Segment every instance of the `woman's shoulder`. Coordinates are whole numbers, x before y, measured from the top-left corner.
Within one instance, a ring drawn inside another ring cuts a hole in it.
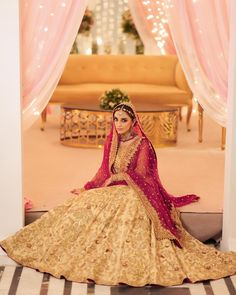
[[[145,144],[151,144],[150,140],[145,136],[142,136],[141,138],[141,142]]]
[[[147,137],[143,136],[141,139],[141,145],[143,148],[147,148],[152,150],[152,148],[153,150],[152,145],[150,141]]]

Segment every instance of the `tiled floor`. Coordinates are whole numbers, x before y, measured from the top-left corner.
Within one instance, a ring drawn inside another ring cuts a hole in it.
[[[120,286],[112,286],[112,287],[93,284],[83,284],[71,282],[61,279],[57,279],[47,274],[43,274],[29,268],[10,265],[12,266],[0,266],[0,295],[77,295],[152,295],[219,295],[236,295],[236,276],[229,277],[219,280],[194,284],[186,284],[179,286],[166,288],[158,286],[148,286],[141,288],[135,288],[124,285]]]

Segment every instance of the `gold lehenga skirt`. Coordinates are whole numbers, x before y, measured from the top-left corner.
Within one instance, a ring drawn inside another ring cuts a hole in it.
[[[47,272],[58,278],[62,277],[77,282],[85,282],[89,279],[99,284],[115,285],[120,283],[124,283],[133,286],[142,286],[148,284],[156,284],[166,286],[181,284],[185,278],[193,282],[209,279],[216,279],[236,273],[236,253],[224,253],[203,244],[184,231],[184,247],[180,248],[168,239],[156,240],[153,225],[148,217],[142,204],[133,189],[127,186],[120,185],[84,191],[81,195],[70,198],[66,202],[50,211],[34,222],[0,243],[10,257],[22,265],[37,269],[42,272]]]

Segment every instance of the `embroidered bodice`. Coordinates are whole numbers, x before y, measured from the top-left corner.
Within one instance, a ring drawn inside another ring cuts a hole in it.
[[[112,173],[115,174],[123,172],[124,163],[128,158],[128,156],[131,151],[132,147],[137,140],[137,138],[136,137],[124,142],[120,142],[118,150],[116,155],[115,160],[112,166]]]

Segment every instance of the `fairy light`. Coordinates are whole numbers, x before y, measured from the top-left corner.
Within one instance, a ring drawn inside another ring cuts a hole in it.
[[[165,40],[169,35],[165,28],[165,24],[168,23],[167,19],[165,15],[165,8],[167,8],[170,6],[166,7],[166,1],[164,0],[160,0],[154,1],[152,2],[147,0],[143,0],[142,2],[144,11],[146,11],[146,18],[151,26],[151,30],[153,37],[156,42],[157,46],[162,54],[165,54],[165,48],[166,40]]]
[[[103,41],[101,37],[97,37],[96,39],[97,41],[98,46],[99,45],[103,44]]]
[[[119,51],[125,49],[122,47],[125,43],[125,38],[121,28],[121,18],[124,11],[128,9],[128,0],[98,0],[94,1],[90,1],[95,3],[93,8],[95,17],[94,18],[96,25],[92,27],[91,33],[93,42],[98,46],[97,50],[99,54],[117,54]],[[147,3],[147,1],[142,0]],[[122,46],[118,45],[122,44]]]
[[[33,115],[35,116],[39,116],[40,114],[40,113],[35,107],[31,110],[33,111]]]
[[[86,56],[87,55],[91,55],[92,53],[92,49],[91,48],[87,48],[85,51]]]
[[[149,5],[150,3],[150,1],[142,1],[143,5]]]

